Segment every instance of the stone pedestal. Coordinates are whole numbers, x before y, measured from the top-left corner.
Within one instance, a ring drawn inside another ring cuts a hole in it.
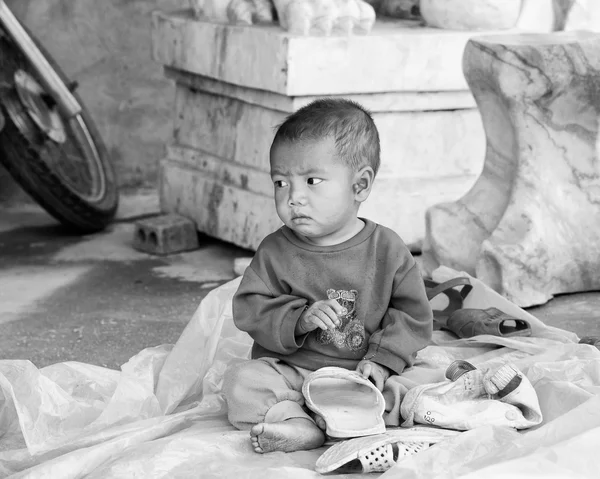
[[[597,148],[600,108],[600,34],[588,32],[561,32],[552,34],[504,35],[475,38],[469,41],[464,53],[464,72],[481,112],[487,139],[487,148],[483,172],[471,190],[457,201],[434,206],[427,213],[427,233],[424,251],[426,269],[431,270],[440,264],[475,275],[521,307],[544,303],[555,294],[600,289],[600,159]]]
[[[247,248],[255,249],[262,239],[281,225],[273,205],[268,153],[275,127],[295,110],[320,96],[341,96],[358,101],[373,112],[382,140],[382,165],[371,196],[363,206],[360,213],[397,231],[414,250],[419,248],[425,232],[424,214],[427,208],[438,203],[459,198],[470,188],[480,172],[485,148],[485,139],[480,116],[461,70],[462,53],[471,33],[415,27],[415,22],[398,20],[378,21],[369,35],[315,37],[290,35],[278,26],[238,26],[196,21],[186,12],[168,14],[159,12],[154,15],[152,29],[154,59],[165,66],[166,75],[174,80],[176,86],[174,135],[166,157],[161,163],[160,182],[161,207],[166,212],[175,212],[195,220],[200,231]]]

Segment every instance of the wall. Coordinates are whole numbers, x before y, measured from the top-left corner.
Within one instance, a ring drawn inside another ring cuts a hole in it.
[[[96,123],[112,156],[123,190],[156,186],[158,160],[164,156],[165,146],[172,134],[172,112],[174,101],[174,88],[172,82],[163,77],[162,65],[154,63],[151,58],[150,15],[154,9],[170,10],[188,7],[188,0],[5,0],[10,8],[35,35],[67,74],[80,85],[78,91]],[[4,171],[0,171],[0,200],[20,193]]]

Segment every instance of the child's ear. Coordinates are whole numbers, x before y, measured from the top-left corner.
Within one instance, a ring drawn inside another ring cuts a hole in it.
[[[373,168],[369,166],[366,166],[362,168],[355,174],[354,179],[353,189],[355,196],[355,200],[359,202],[365,201],[368,197],[371,191],[375,176]]]

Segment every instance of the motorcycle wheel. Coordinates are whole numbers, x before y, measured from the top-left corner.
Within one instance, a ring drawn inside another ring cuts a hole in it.
[[[78,233],[85,234],[103,230],[113,219],[117,209],[119,196],[115,174],[105,145],[80,97],[73,92],[81,107],[81,113],[72,118],[63,117],[49,95],[43,90],[32,67],[17,45],[5,33],[0,31],[0,107],[6,122],[0,134],[0,160],[19,185],[50,214],[66,226]],[[68,79],[51,56],[28,31],[35,43],[65,84],[70,84]]]

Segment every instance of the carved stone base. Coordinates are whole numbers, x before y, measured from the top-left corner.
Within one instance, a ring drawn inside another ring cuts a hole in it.
[[[600,105],[600,35],[588,32],[562,32],[553,34],[505,35],[482,37],[470,40],[465,50],[463,64],[465,76],[478,105],[486,131],[487,145],[484,169],[472,189],[458,201],[434,206],[426,213],[425,266],[429,272],[441,264],[473,274],[521,307],[545,303],[555,294],[600,289],[600,157],[597,148]]]

